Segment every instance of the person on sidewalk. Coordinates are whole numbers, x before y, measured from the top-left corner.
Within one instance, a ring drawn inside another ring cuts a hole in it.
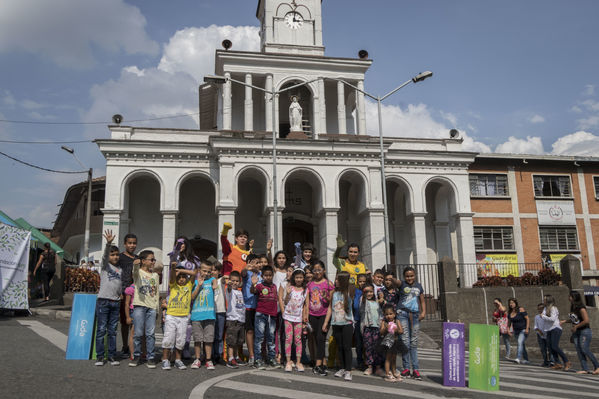
[[[43,289],[44,301],[48,301],[50,298],[50,283],[56,271],[56,266],[59,262],[58,256],[51,248],[50,243],[46,242],[44,245],[44,251],[40,255],[33,272],[33,276],[36,276],[38,269],[41,270],[40,277],[43,283]]]
[[[524,308],[519,306],[516,298],[510,298],[508,301],[508,327],[510,330],[509,335],[516,337],[518,345],[517,352],[517,356],[515,360],[516,363],[528,364],[529,362],[525,342],[528,336],[530,329],[530,320],[528,315]]]
[[[358,243],[349,243],[347,251],[347,259],[340,258],[341,251],[346,244],[341,235],[337,235],[337,247],[333,257],[333,263],[339,272],[344,271],[350,274],[350,284],[357,285],[357,276],[360,274],[370,274],[371,272],[364,263],[358,260],[360,253],[360,249]]]
[[[544,309],[544,305],[545,304],[541,303],[537,305],[538,314],[535,317],[534,325],[534,329],[536,334],[538,344],[543,360],[542,367],[549,367],[553,365],[553,358],[549,350],[549,346],[546,335],[544,325],[546,324],[542,318],[542,314]]]
[[[571,303],[571,307],[569,316],[569,320],[572,325],[572,340],[576,349],[582,370],[577,371],[578,374],[590,374],[599,375],[599,363],[590,348],[592,337],[592,331],[590,327],[590,319],[586,307],[583,302],[582,297],[578,291],[571,291],[569,297]],[[593,365],[593,370],[588,367],[587,359],[591,361]]]
[[[118,267],[119,251],[118,247],[111,245],[114,238],[111,230],[106,230],[104,236],[106,243],[102,259],[100,274],[100,287],[96,303],[97,330],[96,331],[96,351],[97,357],[96,366],[103,366],[105,362],[105,354],[104,337],[108,333],[108,360],[112,366],[117,366],[121,363],[116,359],[116,337],[120,311],[120,299],[122,291],[121,269]]]
[[[126,295],[124,291],[133,284],[133,278],[132,274],[133,268],[133,263],[136,258],[135,252],[137,247],[137,238],[135,234],[129,233],[125,235],[123,242],[126,250],[119,255],[119,266],[122,271],[122,275],[123,299]],[[131,358],[133,354],[126,344],[129,340],[130,335],[129,331],[132,324],[128,324],[124,300],[122,300],[120,310],[121,337],[123,344],[121,351],[122,357]]]
[[[571,365],[567,357],[559,345],[559,343],[562,333],[561,323],[559,319],[559,312],[552,295],[545,295],[544,300],[545,308],[541,316],[545,322],[545,331],[547,335],[551,351],[554,357],[555,363],[552,368],[557,370],[563,368],[565,372],[570,369]],[[563,364],[560,363],[560,357],[563,362]]]

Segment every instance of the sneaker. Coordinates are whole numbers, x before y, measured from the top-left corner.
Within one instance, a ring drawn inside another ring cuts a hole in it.
[[[335,377],[340,378],[344,377],[346,370],[344,369],[339,369],[334,375]]]
[[[352,381],[352,375],[350,371],[346,371],[344,374],[344,380],[347,381]]]
[[[292,372],[293,368],[293,364],[289,362],[288,362],[285,367],[284,371],[287,372]]]
[[[254,363],[254,367],[260,370],[265,370],[266,368],[266,367],[265,363],[261,360],[256,360]]]
[[[98,357],[95,363],[93,364],[96,366],[104,366],[105,362],[103,358],[104,357]]]
[[[237,369],[239,366],[236,360],[234,359],[232,359],[226,363],[226,367],[233,369]]]
[[[177,359],[176,361],[175,359],[174,365],[177,369],[181,370],[185,370],[187,368],[183,362],[179,359]]]
[[[305,370],[303,364],[299,363],[297,363],[296,366],[297,371],[300,372],[304,372]]]
[[[191,366],[191,369],[197,369],[201,368],[201,361],[199,359],[195,359]]]
[[[410,376],[410,370],[408,369],[403,369],[405,370],[401,371],[400,375],[405,378],[409,378]]]
[[[371,375],[373,374],[373,370],[371,366],[370,366],[365,369],[367,370],[364,370],[363,374],[369,376],[367,375]]]
[[[150,369],[155,369],[156,367],[156,361],[153,359],[149,359],[147,362],[146,366]]]
[[[254,358],[249,358],[247,363],[246,363],[248,367],[255,367],[255,362],[256,362]]]
[[[319,373],[320,366],[316,366],[312,368],[312,370],[313,374],[314,374],[318,375]]]
[[[210,361],[206,361],[206,369],[209,370],[215,370],[215,367],[212,361],[208,360]]]
[[[113,357],[109,357],[108,362],[109,362],[111,366],[118,366],[120,365],[120,361],[117,360]]]
[[[269,361],[267,363],[269,367],[273,369],[277,369],[283,367],[274,359],[269,359]]]
[[[242,359],[238,357],[239,358],[235,358],[236,364],[239,366],[247,366],[248,364],[248,363],[243,361]]]
[[[418,370],[413,370],[411,377],[416,380],[421,381],[422,379],[422,377]]]
[[[138,366],[142,364],[141,358],[139,357],[134,357],[133,360],[132,358],[128,364],[129,367],[134,367]]]
[[[171,369],[171,365],[169,360],[167,359],[166,359],[162,361],[162,369],[165,370],[169,370]]]
[[[320,365],[319,371],[319,375],[322,376],[327,376],[328,374],[326,366],[322,365],[321,367]]]
[[[519,358],[515,358],[517,359],[514,359],[514,362],[518,364],[520,364],[520,362],[521,362]]]

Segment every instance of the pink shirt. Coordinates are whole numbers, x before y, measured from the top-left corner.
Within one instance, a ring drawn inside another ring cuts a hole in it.
[[[133,305],[133,301],[135,290],[135,286],[132,284],[124,290],[125,295],[130,295],[131,297],[130,304],[130,308],[132,311],[134,307]]]
[[[313,316],[322,316],[326,315],[329,304],[328,297],[330,292],[334,290],[334,287],[332,283],[326,279],[324,279],[319,283],[312,281],[310,282],[307,287],[309,295],[309,314]]]
[[[277,316],[278,312],[278,308],[277,307],[278,303],[277,288],[275,284],[267,285],[262,284],[264,283],[260,283],[255,286],[255,288],[257,299],[257,303],[256,312],[272,316]]]

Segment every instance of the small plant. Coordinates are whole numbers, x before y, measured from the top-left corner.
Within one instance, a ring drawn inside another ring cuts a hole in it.
[[[65,283],[65,291],[70,292],[98,292],[100,284],[100,277],[98,273],[89,269],[77,267],[78,268],[66,268]]]
[[[558,273],[551,269],[542,269],[536,276],[529,272],[524,273],[521,277],[512,276],[511,274],[505,277],[494,276],[484,277],[480,278],[477,282],[473,284],[473,288],[490,287],[497,287],[506,286],[510,287],[519,286],[526,286],[547,285],[554,286],[559,285],[561,281],[561,277]]]

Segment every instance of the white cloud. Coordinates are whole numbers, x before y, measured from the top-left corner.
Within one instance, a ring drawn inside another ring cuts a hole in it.
[[[595,85],[589,84],[585,86],[583,93],[583,95],[590,96],[596,95],[595,94]]]
[[[137,66],[128,66],[123,68],[118,79],[107,81],[92,88],[90,92],[93,102],[92,106],[85,114],[83,118],[86,122],[110,120],[112,114],[119,113],[124,116],[124,125],[132,120],[147,119],[169,115],[198,113],[198,88],[203,79],[203,75],[214,74],[214,54],[216,49],[225,38],[231,40],[235,49],[257,51],[259,46],[258,28],[245,26],[239,27],[213,25],[206,28],[186,28],[175,33],[164,48],[160,63],[157,67],[141,69]],[[159,120],[146,123],[133,123],[137,125],[149,125],[155,127],[198,128],[198,115],[194,117],[187,117]],[[87,132],[90,136],[105,135],[107,130],[103,127],[90,127]]]
[[[528,118],[528,121],[531,123],[536,124],[545,122],[545,118],[543,116],[536,114],[534,114]]]
[[[452,126],[457,126],[457,117],[453,114],[449,112],[440,111],[440,113],[443,119],[447,120]]]
[[[78,69],[91,67],[95,61],[93,53],[94,47],[115,53],[122,50],[129,54],[157,54],[159,49],[158,44],[149,38],[145,30],[146,20],[138,8],[125,3],[124,0],[54,0],[50,1],[28,0],[1,0],[0,5],[0,52],[21,51],[44,55],[60,66]]]
[[[599,137],[589,132],[583,131],[580,131],[561,137],[552,144],[552,154],[557,155],[567,155],[590,156],[596,156],[599,152]]]
[[[382,106],[383,132],[385,136],[394,137],[448,138],[449,138],[449,130],[456,125],[449,127],[434,120],[429,110],[425,104],[409,105],[404,109],[396,105],[383,105]],[[371,135],[378,135],[378,114],[377,105],[374,101],[366,100],[366,120],[371,122],[367,124],[367,133]],[[484,152],[490,152],[490,147],[470,137],[466,131],[460,130],[460,136],[463,140],[462,146],[465,151]]]
[[[585,130],[599,126],[599,115],[591,115],[589,116],[584,118],[580,118],[577,122],[580,129]]]
[[[510,154],[508,153],[519,154],[528,154],[539,155],[545,153],[543,146],[542,141],[540,137],[534,137],[528,136],[524,139],[517,138],[513,136],[510,136],[507,141],[503,143],[496,146],[495,151],[497,153],[503,153]]]

